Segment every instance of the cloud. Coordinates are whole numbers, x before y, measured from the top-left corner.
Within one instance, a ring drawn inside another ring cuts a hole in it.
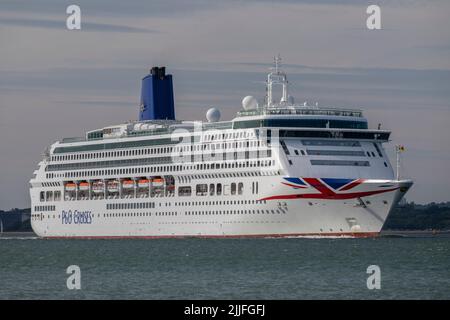
[[[97,16],[140,16],[153,17],[185,15],[187,13],[197,12],[223,8],[233,6],[259,5],[279,7],[283,5],[316,5],[325,6],[329,5],[348,6],[366,6],[373,4],[374,0],[221,0],[212,1],[210,0],[138,0],[133,1],[113,0],[78,0],[74,3],[81,7],[83,14],[89,14]],[[60,14],[65,12],[65,8],[71,3],[58,0],[43,0],[37,1],[15,0],[2,0],[2,11],[16,11],[32,13],[49,14]],[[429,5],[429,3],[444,3],[446,0],[377,0],[375,3],[383,7],[408,7],[422,5]]]
[[[9,18],[2,17],[0,20],[0,25],[5,25],[22,27],[37,28],[51,29],[66,30],[66,20],[62,19],[58,20],[44,19],[20,18],[19,17]],[[95,32],[108,32],[131,33],[154,33],[159,31],[122,25],[114,24],[101,23],[87,22],[82,19],[81,28],[82,31]]]
[[[86,16],[107,17],[134,16],[154,17],[183,15],[190,13],[219,7],[227,4],[227,1],[193,0],[188,1],[184,0],[139,0],[133,1],[111,0],[100,0],[96,1],[88,0],[77,0],[74,4],[80,6],[82,14]],[[58,15],[65,14],[66,7],[72,3],[66,1],[54,0],[26,1],[22,0],[3,0],[1,4],[2,12],[16,12],[38,14],[49,14]]]

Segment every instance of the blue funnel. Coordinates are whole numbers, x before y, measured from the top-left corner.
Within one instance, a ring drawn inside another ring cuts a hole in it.
[[[148,120],[173,120],[175,119],[172,75],[165,75],[165,67],[153,67],[148,75],[142,79],[141,99],[141,103],[139,115],[139,121]]]

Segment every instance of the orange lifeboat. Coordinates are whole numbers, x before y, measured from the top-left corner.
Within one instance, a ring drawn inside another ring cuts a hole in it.
[[[134,188],[134,181],[132,180],[124,180],[122,183],[122,188],[127,189]]]
[[[75,191],[76,189],[76,184],[74,183],[67,183],[65,186],[65,190],[68,191]]]
[[[149,180],[147,179],[142,179],[138,180],[138,187],[141,188],[148,188],[149,184]]]
[[[162,186],[163,184],[163,179],[161,178],[154,178],[149,180],[151,181],[153,186]]]
[[[79,190],[81,191],[85,191],[89,190],[89,183],[87,182],[81,182],[79,185]]]

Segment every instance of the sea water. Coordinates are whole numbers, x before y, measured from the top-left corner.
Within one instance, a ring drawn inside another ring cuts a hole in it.
[[[2,237],[0,241],[0,299],[450,299],[450,238],[437,238],[317,239],[294,238],[284,239],[192,239],[130,240],[44,240],[33,237]],[[67,272],[67,268],[74,265],[79,267],[79,281],[81,288],[70,290],[66,281],[72,274]],[[371,276],[377,276],[379,289],[369,289],[368,282],[373,283]],[[368,266],[378,266],[380,274],[374,275]]]

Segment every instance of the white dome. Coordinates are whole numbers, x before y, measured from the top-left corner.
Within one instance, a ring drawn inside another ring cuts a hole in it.
[[[258,106],[258,102],[256,98],[252,96],[245,96],[242,101],[242,105],[245,111],[246,110],[252,110],[257,108]]]
[[[206,115],[206,119],[207,117],[208,122],[215,122],[219,121],[221,116],[220,111],[216,108],[211,108],[207,111]]]

